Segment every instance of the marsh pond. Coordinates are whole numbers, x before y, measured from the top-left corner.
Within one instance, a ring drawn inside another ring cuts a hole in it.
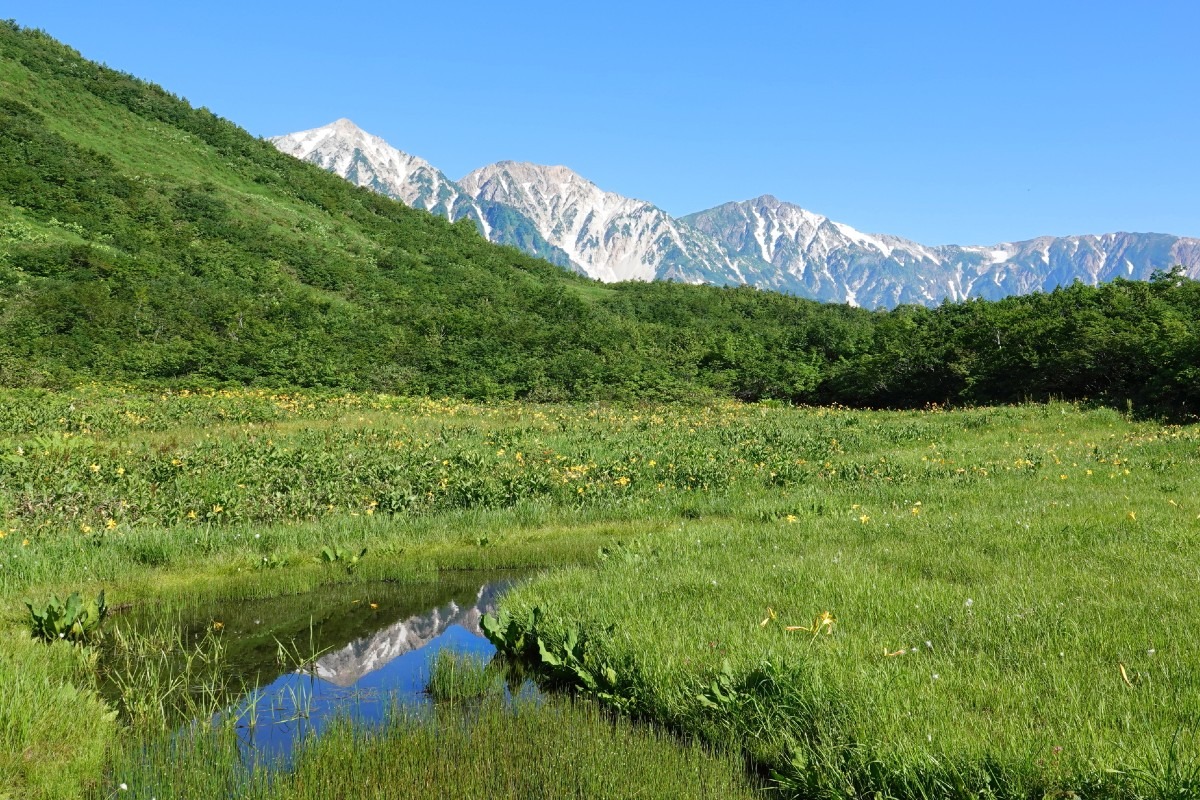
[[[106,695],[129,715],[139,714],[139,698],[129,697],[129,675],[158,667],[164,676],[159,682],[163,695],[176,695],[173,708],[210,712],[214,722],[233,720],[245,762],[286,767],[295,744],[326,729],[335,719],[346,718],[361,726],[378,725],[396,708],[419,713],[432,704],[426,691],[432,663],[443,650],[488,661],[496,650],[480,631],[481,616],[494,611],[499,598],[522,574],[506,571],[443,573],[436,581],[417,583],[380,582],[324,588],[292,596],[199,604],[175,610],[134,609],[115,618],[117,633],[110,640],[102,660]],[[177,647],[156,649],[155,643],[166,631]],[[174,722],[178,725],[197,724],[181,715]],[[518,691],[536,692],[530,683]]]

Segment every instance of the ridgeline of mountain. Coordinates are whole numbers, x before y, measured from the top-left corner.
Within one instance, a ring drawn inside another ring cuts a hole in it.
[[[1069,278],[1141,277],[1160,258],[1195,270],[1196,242],[1168,237],[1074,237],[990,248],[928,248],[886,236],[870,236],[767,197],[676,220],[651,205],[602,191],[566,169],[499,163],[455,184],[429,165],[364,137],[318,156],[364,187],[284,152],[164,89],[86,60],[44,33],[0,22],[0,385],[39,388],[108,381],[156,386],[249,385],[388,392],[484,399],[656,401],[762,397],[809,403],[918,407],[933,402],[1001,403],[1040,398],[1087,398],[1187,417],[1200,405],[1200,285],[1180,269],[1153,274],[1148,282],[1117,279],[1096,287],[1075,284],[1052,292],[876,313],[748,287],[690,283],[753,284],[862,304],[977,296],[989,285],[1008,292]],[[610,278],[672,278],[607,284],[489,241],[480,232]],[[295,138],[295,151],[313,157],[325,140],[320,132]],[[363,187],[389,189],[433,214]]]
[[[756,285],[827,301],[875,307],[893,307],[908,303],[935,305],[945,300],[992,299],[1049,290],[1079,281],[1092,286],[1118,277],[1146,281],[1156,271],[1182,265],[1189,276],[1200,276],[1200,240],[1157,234],[1122,233],[1063,237],[1040,237],[1029,241],[982,246],[927,246],[895,236],[866,234],[768,195],[748,201],[728,204],[684,217],[682,221],[713,237],[744,271],[762,276]]]
[[[511,208],[469,196],[455,183],[426,161],[399,151],[380,138],[367,133],[345,118],[326,126],[270,139],[281,151],[300,159],[309,161],[352,182],[452,221],[467,218],[474,222],[484,236],[494,242],[511,246],[560,266],[572,266],[566,254],[546,241],[532,222]]]
[[[894,236],[869,234],[770,196],[729,204],[676,219],[649,203],[607,192],[567,168],[504,161],[472,172],[456,183],[422,160],[398,150],[343,119],[322,128],[272,139],[280,149],[417,208],[425,208],[452,219],[471,217],[486,238],[515,245],[534,255],[551,252],[553,261],[605,282],[664,280],[722,285],[750,285],[823,301],[889,308],[911,303],[933,306],[945,300],[990,299],[1051,289],[1078,281],[1093,285],[1119,277],[1145,281],[1156,271],[1183,265],[1188,276],[1200,276],[1200,240],[1157,234],[1116,233],[1097,236],[1041,237],[1030,241],[982,246],[926,246]],[[508,226],[491,222],[482,208],[507,208],[513,215]]]
[[[512,208],[529,217],[549,241],[565,251],[581,273],[605,282],[664,279],[696,283],[738,284],[716,245],[651,204],[607,192],[563,166],[549,167],[526,163],[501,162],[470,173],[461,180],[462,187],[470,196]]]

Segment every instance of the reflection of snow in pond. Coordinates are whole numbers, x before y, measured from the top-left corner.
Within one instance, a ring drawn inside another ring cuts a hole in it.
[[[337,651],[323,655],[315,663],[315,674],[322,679],[343,687],[352,685],[369,673],[380,669],[398,657],[414,650],[423,648],[457,625],[476,637],[481,637],[480,620],[484,613],[494,612],[499,595],[511,584],[498,582],[481,586],[473,604],[464,608],[453,600],[443,607],[402,620],[367,637],[350,643]]]
[[[337,716],[348,717],[360,724],[377,724],[393,706],[418,710],[430,703],[424,692],[429,675],[429,665],[439,651],[448,648],[459,653],[476,654],[485,661],[496,651],[482,635],[479,625],[482,614],[494,611],[496,602],[512,581],[501,581],[480,586],[473,604],[464,606],[454,601],[425,613],[408,617],[318,658],[309,670],[286,673],[246,697],[227,714],[237,719],[243,756],[247,761],[288,763],[294,743],[309,735],[319,735]]]

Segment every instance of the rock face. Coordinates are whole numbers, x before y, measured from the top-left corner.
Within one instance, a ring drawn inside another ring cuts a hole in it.
[[[424,614],[413,616],[392,625],[368,637],[354,641],[337,651],[326,654],[314,663],[314,672],[319,678],[342,687],[350,687],[365,675],[383,667],[399,656],[421,648],[453,626],[458,625],[477,635],[482,635],[480,620],[485,613],[494,613],[497,600],[506,587],[503,583],[493,583],[481,587],[472,606],[462,606],[453,602]]]
[[[740,283],[735,266],[725,258],[716,242],[649,203],[608,192],[565,167],[501,161],[468,174],[461,182],[462,189],[477,200],[498,203],[515,209],[531,220],[551,244],[563,250],[582,273],[604,281],[671,279],[696,282]]]
[[[676,219],[650,203],[607,192],[568,168],[506,161],[483,167],[454,182],[426,161],[402,152],[343,119],[324,127],[271,139],[281,151],[315,163],[360,185],[453,220],[469,217],[487,239],[512,246],[602,281],[667,280],[724,285],[750,285],[816,299],[872,307],[891,307],[907,303],[935,305],[945,300],[988,299],[1049,289],[1078,280],[1092,284],[1118,277],[1142,279],[1180,263],[1190,277],[1200,277],[1200,240],[1158,234],[1120,233],[1036,239],[985,246],[928,246],[886,234],[869,234],[770,196],[732,203]]]

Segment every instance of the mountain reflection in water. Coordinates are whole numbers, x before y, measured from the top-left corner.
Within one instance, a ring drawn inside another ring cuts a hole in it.
[[[272,682],[246,695],[222,717],[236,719],[243,758],[248,763],[288,766],[294,745],[309,735],[318,735],[336,719],[344,716],[361,725],[379,724],[392,707],[419,709],[431,703],[424,693],[432,660],[444,648],[489,659],[496,648],[481,635],[480,620],[483,614],[495,611],[497,600],[515,580],[507,578],[480,585],[472,597],[459,590],[453,599],[422,613],[411,614],[376,631],[329,650],[304,669],[278,675]]]

